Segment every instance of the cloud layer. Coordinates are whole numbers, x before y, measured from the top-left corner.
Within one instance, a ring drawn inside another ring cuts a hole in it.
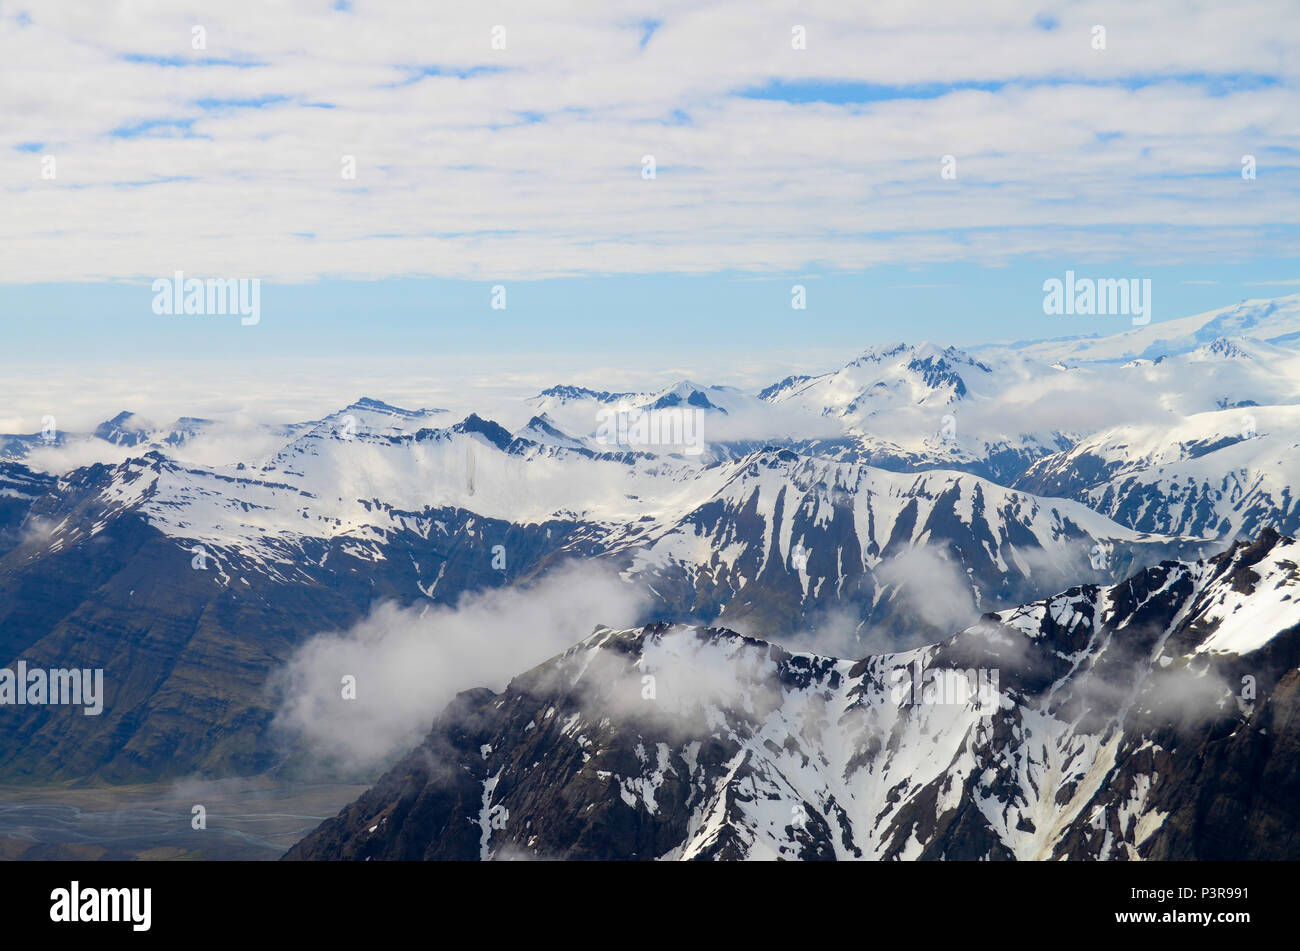
[[[501,691],[512,677],[573,646],[599,622],[622,626],[636,623],[647,601],[644,593],[619,580],[616,575],[579,565],[557,570],[531,588],[510,588],[466,596],[454,609],[427,605],[405,608],[384,604],[350,631],[319,634],[305,643],[281,672],[277,686],[281,699],[274,727],[290,747],[333,770],[366,774],[416,744],[428,731],[436,714],[460,691],[481,686]],[[342,680],[355,677],[355,699],[343,699]]]
[[[419,2],[233,2],[184,10],[160,1],[84,2],[0,10],[0,42],[10,80],[0,92],[0,177],[8,212],[0,223],[0,281],[149,279],[174,272],[285,280],[422,274],[490,280],[586,273],[857,268],[883,262],[954,260],[996,262],[1027,254],[1179,256],[1297,251],[1297,66],[1285,54],[1300,45],[1300,23],[1289,3],[1258,0],[1229,8],[1173,2],[1072,4],[1058,10],[1020,3],[970,4],[659,2],[652,16],[627,5],[574,2],[558,13],[518,2],[430,7]],[[1239,175],[1244,154],[1257,157],[1258,180]],[[956,158],[956,179],[940,177],[945,154]],[[55,159],[56,178],[41,178],[45,155]],[[1094,49],[1095,26],[1106,28],[1106,49]],[[355,158],[356,178],[343,178],[344,156]],[[805,29],[806,49],[793,48],[793,28]],[[494,27],[504,27],[505,49],[492,48]],[[655,178],[643,178],[643,157],[654,156]],[[205,49],[192,49],[195,26],[204,29]]]

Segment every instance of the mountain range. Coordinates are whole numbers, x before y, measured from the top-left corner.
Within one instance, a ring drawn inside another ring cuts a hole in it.
[[[1300,851],[1300,612],[1300,544],[1268,530],[1205,562],[1163,562],[1113,586],[1081,585],[1033,603],[985,615],[976,625],[931,646],[853,660],[788,650],[726,629],[656,624],[633,630],[599,628],[568,651],[513,679],[504,691],[466,690],[440,714],[427,738],[358,800],[290,850],[289,859],[405,860],[582,859],[911,859],[986,860],[1287,859]]]
[[[960,348],[903,343],[874,346],[823,375],[794,374],[753,392],[684,380],[651,392],[560,383],[513,404],[462,414],[362,398],[316,420],[247,426],[185,416],[162,426],[123,411],[88,431],[0,434],[0,662],[105,669],[105,713],[94,718],[47,706],[0,719],[0,779],[33,783],[292,773],[304,757],[269,728],[284,702],[276,675],[314,638],[355,628],[382,606],[451,608],[487,591],[523,591],[577,564],[608,574],[642,597],[634,628],[603,628],[500,691],[467,683],[426,739],[365,797],[295,850],[300,857],[1125,857],[1230,855],[1204,810],[1261,824],[1258,856],[1295,845],[1270,833],[1277,804],[1234,799],[1225,785],[1285,764],[1286,727],[1279,720],[1293,692],[1295,611],[1289,597],[1300,518],[1290,493],[1300,469],[1300,296],[1243,304],[1108,336]],[[894,704],[886,670],[953,666],[999,670],[998,714],[974,717],[969,705]],[[678,673],[654,677],[673,702],[641,709],[619,690],[628,672],[661,664]],[[1216,686],[1213,716],[1198,704],[1192,727],[1166,695],[1195,680]],[[1248,713],[1228,700],[1246,657],[1263,699]],[[1256,644],[1215,607],[1235,599],[1242,617],[1259,618]],[[1183,802],[1157,775],[1227,803]],[[1248,772],[1198,773],[1213,750]],[[495,805],[542,827],[492,824]],[[1191,845],[1166,840],[1181,822],[1200,830]]]

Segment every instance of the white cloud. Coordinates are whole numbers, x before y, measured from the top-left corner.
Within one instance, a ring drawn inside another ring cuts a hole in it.
[[[343,359],[296,358],[287,363],[279,354],[252,354],[237,363],[194,356],[181,361],[158,360],[146,372],[102,374],[102,364],[19,362],[11,372],[0,374],[0,433],[40,433],[44,414],[55,414],[60,433],[86,432],[125,409],[166,426],[182,414],[222,422],[210,438],[181,450],[185,458],[203,464],[220,460],[221,448],[214,440],[223,434],[234,436],[250,423],[290,423],[320,418],[365,395],[407,408],[445,408],[452,423],[473,412],[513,429],[525,423],[534,410],[522,400],[560,383],[653,392],[686,378],[712,385],[732,385],[751,393],[791,373],[820,373],[843,362],[844,353],[833,349],[788,350],[735,357],[721,364],[712,352],[655,351],[649,348],[635,352],[549,354],[540,362],[536,355],[500,353],[421,354],[407,358],[355,355]],[[750,430],[728,438],[759,438]]]
[[[429,729],[433,719],[459,691],[482,686],[500,691],[515,676],[568,648],[590,633],[596,623],[633,625],[648,602],[648,594],[619,580],[616,575],[581,565],[558,568],[531,588],[507,588],[465,596],[454,609],[427,605],[402,608],[386,603],[349,631],[319,634],[303,644],[278,677],[283,699],[274,725],[295,749],[330,767],[347,771],[371,772],[417,743]],[[341,683],[345,674],[356,678],[356,700],[342,700]]]
[[[661,24],[642,50],[643,16],[617,4],[573,3],[561,14],[517,2],[434,9],[423,3],[355,3],[355,13],[331,12],[325,2],[229,3],[202,10],[208,49],[189,49],[194,15],[161,0],[105,6],[87,1],[32,7],[26,27],[7,7],[0,24],[9,81],[0,92],[0,183],[6,190],[0,281],[157,277],[175,271],[288,280],[416,274],[505,279],[571,273],[789,269],[948,259],[999,261],[1022,254],[1209,254],[1256,247],[1263,227],[1273,253],[1296,252],[1297,170],[1281,149],[1298,147],[1296,69],[1283,54],[1300,44],[1300,25],[1286,4],[1263,0],[1227,11],[1175,3],[1096,4],[1063,12],[1055,29],[1043,31],[1023,4],[878,5],[671,2],[657,5]],[[953,82],[1018,85],[848,106],[756,100],[734,94],[773,81],[855,81],[889,87]],[[1186,75],[1268,75],[1279,80],[1218,96]],[[1260,178],[1246,183],[1233,173],[1247,151],[1259,158]],[[1108,49],[1097,53],[1087,43],[1093,22],[1107,25]],[[958,180],[940,180],[939,161],[947,153],[958,157]],[[56,181],[40,180],[40,157],[48,152],[59,162]],[[163,65],[204,60],[250,60],[257,67]],[[284,97],[261,109],[200,104]],[[808,49],[790,49],[792,24],[807,26]],[[507,27],[507,50],[489,49],[490,28]],[[342,155],[358,160],[355,182],[340,177]],[[657,179],[639,175],[644,154],[657,157]],[[148,123],[150,134],[130,139],[110,135]],[[411,83],[419,66],[443,71]],[[1103,85],[1138,77],[1146,86]]]
[[[40,471],[61,475],[74,469],[98,463],[117,464],[132,456],[140,456],[142,449],[116,445],[96,438],[69,438],[61,444],[49,446],[39,445],[33,448],[23,461],[30,467]]]
[[[971,583],[943,551],[915,547],[880,563],[874,572],[877,581],[890,587],[889,596],[905,610],[906,615],[940,631],[955,631],[973,622],[978,614]],[[899,646],[909,647],[934,639],[921,635]]]

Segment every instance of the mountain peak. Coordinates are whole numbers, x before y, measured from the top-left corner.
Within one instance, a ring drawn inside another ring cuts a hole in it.
[[[406,416],[418,415],[416,412],[390,404],[381,400],[363,396],[345,408],[349,410],[358,410],[373,411]]]
[[[1196,349],[1195,354],[1202,356],[1214,356],[1229,359],[1254,359],[1253,355],[1242,346],[1249,338],[1242,337],[1232,338],[1224,336],[1220,336]]]
[[[573,448],[579,448],[583,445],[580,440],[576,439],[563,431],[547,413],[541,413],[533,416],[523,427],[516,432],[515,438],[523,438],[530,439],[535,442],[543,442]]]
[[[95,429],[94,434],[97,438],[120,446],[134,446],[146,441],[152,424],[129,411],[123,411],[111,419],[102,423]]]
[[[708,410],[715,410],[725,415],[728,411],[711,400],[705,391],[719,391],[719,387],[702,387],[684,379],[665,390],[650,404],[649,408],[654,410],[685,406]]]
[[[450,427],[450,431],[456,433],[472,434],[476,433],[483,436],[496,447],[503,450],[508,446],[511,440],[511,434],[503,427],[494,421],[484,419],[476,414],[472,413],[462,421]]]
[[[847,366],[860,366],[867,363],[878,363],[888,358],[897,356],[915,349],[903,340],[896,343],[871,346],[861,352],[857,358],[850,362]]]
[[[607,403],[630,397],[636,394],[628,392],[599,391],[580,386],[563,384],[545,388],[532,399],[537,400],[548,398],[553,398],[562,401],[591,399],[600,402]]]

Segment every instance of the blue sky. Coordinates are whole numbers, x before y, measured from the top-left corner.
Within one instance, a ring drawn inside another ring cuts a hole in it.
[[[10,360],[18,366],[53,354],[65,360],[225,358],[291,359],[303,356],[407,356],[414,350],[472,355],[625,351],[663,358],[686,349],[698,358],[719,360],[719,377],[728,377],[726,357],[826,349],[851,354],[874,343],[907,340],[969,346],[998,341],[1119,332],[1132,326],[1124,318],[1047,316],[1042,311],[1042,282],[1074,268],[1078,277],[1135,277],[1152,279],[1153,322],[1185,316],[1247,299],[1300,293],[1300,271],[1292,261],[1261,258],[1242,263],[1134,268],[1125,262],[1021,261],[1000,269],[966,264],[875,268],[863,273],[811,273],[756,277],[748,274],[690,276],[632,275],[505,282],[507,309],[491,309],[492,283],[440,279],[399,279],[262,285],[260,325],[244,328],[235,317],[153,315],[151,286],[143,284],[62,283],[0,286]],[[807,310],[791,309],[791,286],[806,287]]]

